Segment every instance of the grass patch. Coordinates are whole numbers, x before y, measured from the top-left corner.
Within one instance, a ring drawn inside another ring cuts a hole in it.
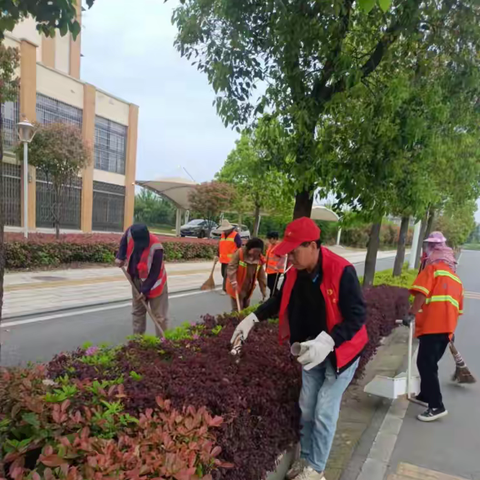
[[[400,276],[393,277],[393,269],[389,269],[378,272],[376,272],[374,279],[374,286],[385,285],[397,287],[405,288],[409,289],[413,284],[418,274],[417,270],[408,268],[408,263],[405,263],[404,267]],[[363,282],[363,277],[359,278],[361,285]]]
[[[480,250],[480,244],[472,243],[468,244],[466,244],[462,246],[462,250],[476,250],[476,251]]]

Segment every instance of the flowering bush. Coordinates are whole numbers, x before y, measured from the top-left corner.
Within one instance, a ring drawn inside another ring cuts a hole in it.
[[[121,234],[71,234],[61,235],[60,239],[56,240],[54,235],[44,234],[32,234],[27,241],[19,234],[13,233],[6,233],[5,256],[6,268],[11,270],[34,268],[76,263],[112,263],[118,250]],[[217,254],[217,242],[213,240],[188,239],[164,236],[159,238],[164,246],[166,259],[170,261],[179,260],[211,259]]]

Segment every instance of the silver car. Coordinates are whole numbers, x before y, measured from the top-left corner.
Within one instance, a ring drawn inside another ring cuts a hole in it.
[[[251,237],[251,234],[249,228],[245,225],[242,224],[240,225],[236,223],[232,223],[232,225],[236,228],[237,232],[239,232],[241,238],[244,242],[248,241]],[[220,239],[222,232],[218,230],[213,230],[211,233],[211,237],[214,239]]]

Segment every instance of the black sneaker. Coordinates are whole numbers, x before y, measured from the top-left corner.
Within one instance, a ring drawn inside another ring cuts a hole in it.
[[[432,422],[437,420],[448,415],[448,411],[444,408],[428,408],[425,412],[417,416],[417,419],[423,422]]]

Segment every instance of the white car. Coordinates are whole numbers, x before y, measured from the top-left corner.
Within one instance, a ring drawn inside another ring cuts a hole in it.
[[[247,241],[251,238],[251,234],[249,228],[245,225],[240,225],[236,223],[232,223],[232,224],[236,229],[239,233],[242,240],[246,242]],[[211,233],[211,238],[216,239],[220,239],[222,232],[218,230],[213,230]]]

